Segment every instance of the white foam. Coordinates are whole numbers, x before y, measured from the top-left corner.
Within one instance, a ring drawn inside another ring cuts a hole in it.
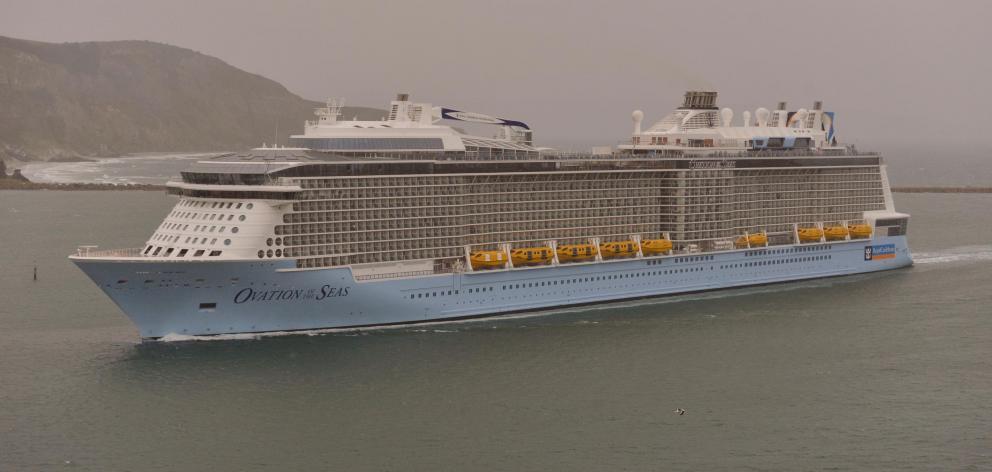
[[[112,158],[96,158],[92,161],[76,162],[33,162],[26,165],[22,170],[27,177],[35,182],[54,183],[155,183],[164,182],[168,176],[160,176],[144,175],[143,171],[149,170],[144,166],[161,162],[198,160],[217,155],[217,153],[198,153],[194,154],[154,154]],[[114,173],[120,173],[125,169],[132,169],[127,175],[110,175]]]
[[[992,260],[992,246],[982,245],[966,246],[952,248],[944,251],[928,252],[923,252],[914,254],[914,264],[935,264],[957,262],[979,262]]]
[[[446,323],[453,323],[458,321],[438,321],[432,322],[428,321],[417,325],[404,324],[380,326],[333,328],[327,328],[307,330],[279,331],[208,335],[186,335],[174,333],[170,333],[155,340],[155,342],[188,342],[244,340],[256,340],[266,338],[289,336],[321,336],[331,334],[342,334],[348,336],[356,336],[365,334],[370,331],[379,331],[403,329],[409,329],[413,326],[422,327],[426,325],[432,325]],[[454,333],[458,330],[426,329],[416,329],[415,332]],[[463,320],[467,322],[476,320]]]

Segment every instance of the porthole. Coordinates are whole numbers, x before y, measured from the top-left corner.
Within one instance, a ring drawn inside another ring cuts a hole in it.
[[[276,257],[281,257],[282,255],[282,250],[280,249],[276,249],[275,252]]]
[[[231,240],[229,239],[225,239],[224,241],[224,245],[229,245],[231,244]]]
[[[225,226],[221,226],[219,229],[219,232],[222,233],[224,232],[226,227]]]
[[[208,231],[212,232],[216,232],[215,231],[217,227],[215,226],[211,226],[210,230]]]
[[[275,243],[277,246],[281,246],[282,244],[282,238],[277,237],[276,239],[275,237]]]
[[[231,232],[234,233],[238,233],[239,229],[238,227],[232,227]]]
[[[266,241],[266,245],[268,246],[272,246],[273,244],[273,240],[272,238],[268,238]]]
[[[240,215],[238,218],[239,221],[245,221],[246,217],[245,215]]]
[[[257,254],[259,258],[263,258],[265,254],[263,250],[259,250]]]
[[[212,245],[216,244],[217,240],[215,237],[214,240],[213,238],[210,244]]]
[[[236,209],[240,209],[242,207],[243,203],[239,202],[238,204],[237,202]]]
[[[270,249],[266,251],[266,256],[269,257],[273,257],[273,251],[274,250]]]
[[[253,205],[252,203],[248,203],[246,206],[246,209],[250,210],[253,209]]]

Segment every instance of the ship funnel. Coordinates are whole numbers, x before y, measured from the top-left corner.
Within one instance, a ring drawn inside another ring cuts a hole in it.
[[[396,100],[406,102],[404,101],[409,101],[409,94],[407,93],[398,93],[397,96]]]
[[[744,127],[750,127],[751,123],[751,115],[750,111],[745,110],[742,114],[743,124]]]
[[[782,111],[786,110],[787,102],[785,101],[779,101],[776,110]]]
[[[641,134],[641,128],[642,122],[644,115],[641,110],[636,110],[632,112],[632,120],[634,124],[634,134],[637,135]]]
[[[818,111],[822,110],[822,106],[823,102],[818,100],[819,101],[814,101],[813,108],[813,110]]]

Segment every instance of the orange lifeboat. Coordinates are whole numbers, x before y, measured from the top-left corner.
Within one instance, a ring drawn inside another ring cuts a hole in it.
[[[553,260],[553,255],[550,248],[542,246],[543,247],[519,248],[511,251],[511,260],[514,266],[544,265],[549,263]]]
[[[848,224],[848,230],[852,238],[862,239],[871,237],[872,233],[872,229],[870,225],[866,224]]]
[[[801,242],[816,242],[820,241],[823,235],[823,231],[818,228],[814,227],[809,227],[805,228],[798,228],[798,235]]]
[[[654,255],[666,253],[673,249],[673,243],[667,239],[655,239],[653,240],[646,240],[642,241],[641,248],[643,255]]]
[[[600,246],[600,252],[603,258],[615,258],[628,257],[636,255],[638,251],[638,244],[631,240],[621,241],[602,243]]]
[[[595,259],[598,252],[596,246],[591,244],[574,244],[572,245],[564,245],[558,246],[556,251],[559,262],[578,262],[591,260]]]
[[[831,241],[840,240],[845,240],[849,233],[847,228],[843,226],[830,226],[824,228],[824,235],[827,240]]]
[[[768,241],[767,236],[764,232],[746,235],[748,237],[742,236],[738,237],[734,244],[738,248],[754,247],[761,246],[767,246]]]
[[[470,259],[473,270],[502,268],[506,265],[507,259],[506,254],[502,251],[476,251],[470,253]]]

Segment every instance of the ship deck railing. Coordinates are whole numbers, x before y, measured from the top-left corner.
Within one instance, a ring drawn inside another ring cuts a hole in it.
[[[79,246],[75,255],[76,257],[83,258],[95,258],[118,257],[126,257],[130,258],[135,257],[141,257],[142,255],[143,248],[123,248],[102,250],[98,250],[96,246]]]
[[[419,271],[413,271],[389,273],[381,273],[358,275],[354,277],[356,281],[364,281],[385,279],[392,278],[415,277],[426,276],[454,272],[452,271],[423,270]]]
[[[595,153],[587,151],[545,150],[520,156],[509,156],[487,157],[467,153],[463,155],[454,155],[450,153],[426,152],[382,152],[350,153],[346,155],[357,161],[372,160],[392,161],[397,160],[442,161],[533,161],[639,159],[651,158],[658,159],[739,158],[786,157],[877,157],[881,153],[859,150],[853,146],[824,149],[775,149],[747,150],[693,147],[681,149],[668,149],[664,150],[650,149],[650,146],[639,147],[635,145],[632,149],[618,150],[614,149],[611,153]],[[627,146],[631,143],[621,143]]]

